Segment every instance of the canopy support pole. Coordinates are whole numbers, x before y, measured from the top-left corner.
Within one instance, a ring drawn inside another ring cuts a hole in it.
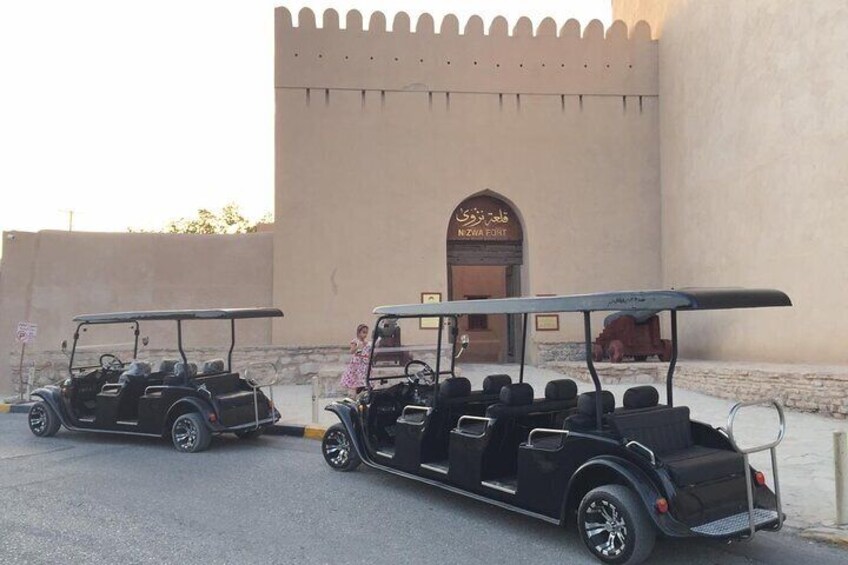
[[[139,322],[135,320],[134,325],[134,348],[133,359],[136,359],[138,356],[138,349],[140,330]]]
[[[231,342],[230,347],[228,353],[228,372],[232,374],[232,358],[235,345],[235,319],[231,319]]]
[[[82,327],[85,323],[79,323],[73,335],[73,343],[69,359],[68,371],[68,375],[72,377],[73,375],[73,367],[76,351],[77,346],[80,336],[80,332]]]
[[[528,313],[524,313],[523,316],[522,343],[520,368],[519,383],[523,383],[525,365],[526,355],[526,347],[528,332]]]
[[[432,407],[435,409],[438,403],[438,396],[439,382],[441,370],[441,360],[444,325],[444,316],[439,316],[437,343],[437,355],[435,365],[435,371]]]
[[[177,337],[178,349],[182,359],[186,367],[186,371],[188,371],[188,364],[187,357],[184,351],[183,345],[181,320],[177,320]]]
[[[450,368],[451,378],[455,377],[456,343],[459,332],[458,323],[458,316],[451,316],[450,332],[451,344],[451,361]]]
[[[383,321],[389,317],[387,316],[381,316],[375,324],[372,333],[372,343],[367,368],[365,384],[367,390],[372,391],[371,380],[372,365],[375,354],[376,343],[380,326]]]
[[[670,310],[671,328],[672,353],[667,374],[666,391],[667,397],[666,402],[669,407],[673,407],[673,380],[678,354],[677,320],[676,310]]]
[[[584,329],[585,351],[587,366],[595,386],[596,398],[596,423],[598,431],[602,431],[602,410],[603,406],[601,394],[601,384],[596,370],[594,364],[592,356],[592,342],[591,319],[589,311],[584,311]]]

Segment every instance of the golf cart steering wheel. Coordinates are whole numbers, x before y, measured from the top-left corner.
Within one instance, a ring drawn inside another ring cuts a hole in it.
[[[414,385],[418,384],[431,385],[435,382],[435,373],[431,367],[425,362],[417,360],[412,360],[407,363],[404,368],[404,373],[409,382]],[[420,370],[413,373],[409,372],[412,366],[421,366]]]
[[[119,358],[113,354],[107,354],[100,355],[99,359],[99,363],[102,369],[107,370],[116,370],[122,368],[124,364]]]

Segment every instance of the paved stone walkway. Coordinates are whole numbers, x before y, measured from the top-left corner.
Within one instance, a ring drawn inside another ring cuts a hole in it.
[[[777,450],[781,487],[784,509],[788,516],[787,525],[791,527],[804,528],[817,524],[833,522],[835,511],[835,483],[833,461],[833,432],[837,430],[848,431],[848,421],[809,414],[786,411],[786,437]],[[742,409],[734,429],[738,444],[744,446],[765,443],[777,435],[778,419],[774,408],[756,407]],[[726,426],[728,413],[734,402],[675,387],[675,405],[688,406],[694,419],[716,426]],[[284,422],[310,422],[312,418],[312,387],[301,385],[275,386],[275,402],[282,412]],[[462,375],[471,380],[473,388],[479,389],[486,375],[496,373],[508,373],[518,382],[518,365],[495,365],[475,364],[461,366]],[[534,387],[537,397],[542,397],[546,382],[563,377],[562,373],[526,366],[524,379]],[[770,468],[768,452],[752,455],[752,464],[766,474],[769,484],[773,484],[773,473]],[[330,425],[337,421],[334,415],[322,409],[330,399],[320,399],[319,424]],[[616,396],[617,406],[630,383],[604,386]],[[577,381],[580,393],[592,390],[592,384]],[[665,398],[664,387],[658,386],[662,403]]]

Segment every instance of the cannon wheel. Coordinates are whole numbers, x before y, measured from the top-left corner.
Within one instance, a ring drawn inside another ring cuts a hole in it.
[[[670,340],[663,339],[661,340],[662,352],[658,354],[658,359],[662,362],[669,362],[671,358],[672,354],[672,345]]]
[[[594,362],[599,362],[603,360],[604,354],[603,347],[597,343],[592,344],[592,358]]]
[[[608,346],[607,353],[611,363],[619,363],[623,360],[624,354],[624,345],[622,341],[618,340],[612,340]]]

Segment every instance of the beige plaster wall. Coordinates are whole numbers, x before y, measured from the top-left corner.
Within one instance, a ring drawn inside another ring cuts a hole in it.
[[[548,19],[534,31],[526,19],[518,22],[510,35],[505,20],[496,21],[487,35],[476,18],[463,25],[449,17],[437,27],[426,14],[412,27],[403,13],[387,34],[381,13],[371,17],[370,31],[363,33],[358,12],[347,15],[348,29],[339,31],[335,11],[324,14],[324,28],[316,28],[311,11],[300,12],[300,27],[293,27],[287,9],[276,10],[276,212],[275,259],[274,298],[286,309],[287,320],[274,326],[274,341],[313,344],[347,343],[359,321],[372,321],[371,309],[378,304],[419,302],[421,292],[447,292],[446,231],[451,212],[464,198],[488,190],[510,201],[524,222],[525,252],[522,287],[524,295],[654,287],[660,283],[659,159],[656,45],[644,23],[629,30],[619,22],[605,32],[597,21],[582,30],[574,20],[560,27]],[[562,331],[539,334],[538,339],[557,341],[581,338],[581,320],[562,318]]]
[[[772,286],[788,291],[796,306],[783,311],[681,315],[685,355],[702,358],[845,363],[848,331],[848,293],[843,292],[848,275],[848,191],[845,184],[848,177],[848,72],[844,47],[848,42],[848,6],[843,0],[797,1],[709,1],[657,0],[639,2],[615,0],[613,16],[631,22],[645,18],[662,33],[659,38],[660,124],[663,216],[663,279],[665,286],[702,285]]]
[[[74,326],[71,320],[74,315],[93,312],[179,308],[262,306],[272,305],[272,255],[273,235],[269,233],[217,236],[93,233],[43,231],[37,233],[9,232],[3,233],[3,251],[0,275],[0,391],[10,391],[9,353],[20,350],[14,339],[15,326],[23,319],[39,324],[38,340],[30,347],[33,352],[57,349],[61,341],[72,337]],[[213,322],[187,323],[185,334],[187,345],[204,346],[228,343],[229,331],[225,324]],[[270,322],[266,320],[238,321],[237,332],[240,345],[268,345],[271,337]],[[152,348],[171,348],[175,342],[174,324],[151,323],[142,326],[142,335],[149,335]],[[122,327],[110,333],[93,330],[85,342],[118,343],[131,339],[131,333]]]

